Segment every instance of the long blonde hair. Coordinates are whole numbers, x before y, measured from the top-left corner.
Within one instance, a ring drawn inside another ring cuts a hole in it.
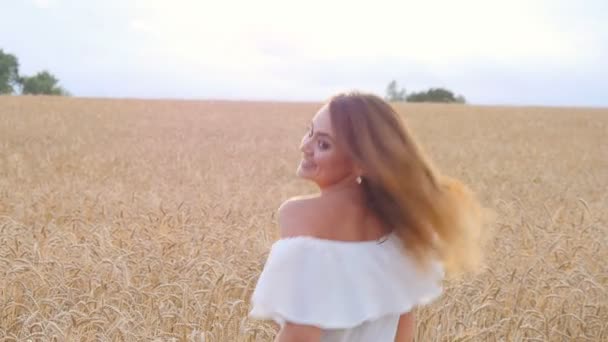
[[[460,181],[440,174],[433,166],[392,106],[376,95],[357,92],[336,94],[329,101],[329,111],[337,142],[363,171],[362,183],[367,205],[387,227],[395,231],[405,246],[405,250],[412,254],[420,267],[433,258],[440,258],[448,274],[458,274],[464,271],[475,271],[481,263],[481,230],[485,220],[482,208],[474,193]]]

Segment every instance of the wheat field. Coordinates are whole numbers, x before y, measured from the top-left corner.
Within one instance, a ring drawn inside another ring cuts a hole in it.
[[[297,146],[307,124],[321,104],[317,103],[270,103],[254,102],[91,99],[45,97],[0,97],[0,341],[271,341],[278,329],[273,323],[248,320],[249,298],[271,245],[278,237],[275,213],[281,202],[292,196],[317,191],[313,185],[294,177],[300,154]],[[484,248],[487,260],[479,273],[445,281],[444,295],[427,307],[417,308],[417,341],[608,341],[608,109],[473,106],[465,105],[402,104],[395,105],[440,170],[471,185],[485,205],[495,210],[494,236]]]

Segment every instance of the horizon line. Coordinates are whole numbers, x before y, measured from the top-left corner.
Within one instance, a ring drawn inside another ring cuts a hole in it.
[[[229,102],[268,103],[305,104],[320,104],[325,102],[325,100],[299,100],[279,99],[241,98],[243,99],[227,98],[212,98],[180,97],[133,97],[95,96],[57,95],[7,94],[0,94],[0,99],[9,97],[20,98],[53,98],[64,99],[103,100],[152,101],[172,101],[195,102]],[[394,102],[386,101],[392,105],[452,105],[482,107],[500,107],[523,108],[545,108],[568,109],[589,109],[608,110],[608,106],[580,105],[556,105],[497,103],[493,104],[487,103],[478,103],[434,102],[414,102],[402,101]],[[384,99],[382,96],[376,95]]]

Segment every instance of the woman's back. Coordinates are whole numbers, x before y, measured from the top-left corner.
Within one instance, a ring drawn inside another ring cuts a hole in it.
[[[281,230],[281,237],[310,236],[326,240],[349,241],[362,241],[377,240],[390,232],[374,214],[362,204],[362,200],[357,197],[358,193],[346,190],[323,196],[303,196],[286,201],[279,209],[279,226]]]

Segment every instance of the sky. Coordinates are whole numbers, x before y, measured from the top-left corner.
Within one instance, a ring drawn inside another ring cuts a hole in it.
[[[394,80],[409,93],[435,87],[444,87],[462,95],[472,104],[608,107],[608,1],[602,0],[496,0],[420,1],[398,0],[350,1],[334,0],[279,1],[181,0],[0,0],[0,49],[18,56],[21,74],[30,75],[47,69],[60,80],[61,85],[75,96],[92,97],[310,101],[323,101],[338,92],[356,89],[383,95],[389,82]]]

